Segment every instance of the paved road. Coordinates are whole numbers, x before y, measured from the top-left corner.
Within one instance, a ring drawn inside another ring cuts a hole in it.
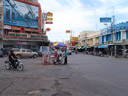
[[[68,57],[69,64],[67,66],[61,65],[53,65],[45,66],[41,64],[41,58],[34,59],[30,58],[26,59],[22,59],[22,61],[26,69],[22,72],[15,70],[5,70],[4,67],[4,62],[6,58],[0,58],[0,96],[29,96],[128,96],[128,67],[128,59],[120,59],[101,57],[94,56],[82,54],[72,54],[74,55]]]

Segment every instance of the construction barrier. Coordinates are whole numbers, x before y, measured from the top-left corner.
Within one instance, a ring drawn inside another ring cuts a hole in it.
[[[52,63],[52,62],[51,58],[52,60],[51,55],[43,54],[42,57],[42,62],[40,62],[44,65],[51,65]]]

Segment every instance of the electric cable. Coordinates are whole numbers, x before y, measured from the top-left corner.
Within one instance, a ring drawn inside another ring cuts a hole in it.
[[[24,19],[20,14],[14,7],[10,2],[9,0],[6,0],[10,5],[18,14],[22,19],[28,26],[29,28],[30,26]],[[13,3],[17,6],[15,2]]]

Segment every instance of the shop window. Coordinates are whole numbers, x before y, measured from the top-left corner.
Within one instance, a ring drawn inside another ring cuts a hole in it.
[[[0,14],[0,21],[2,21],[2,14]]]
[[[111,41],[111,35],[106,35],[106,41]]]
[[[2,30],[0,30],[0,36],[2,34]]]
[[[10,10],[8,9],[6,9],[6,19],[10,19]]]
[[[117,32],[119,33],[116,33],[116,40],[121,40],[121,32]]]
[[[15,14],[16,13],[12,12],[12,19],[15,20]]]
[[[104,44],[104,36],[102,36],[102,44]]]
[[[0,5],[2,5],[3,1],[4,0],[0,0]]]
[[[128,32],[126,32],[126,39],[128,39]]]

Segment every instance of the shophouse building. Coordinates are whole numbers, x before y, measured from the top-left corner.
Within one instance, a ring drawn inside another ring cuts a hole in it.
[[[80,49],[83,45],[84,46],[86,47],[87,35],[88,34],[92,34],[96,32],[94,31],[82,31],[84,32],[80,32],[79,37],[78,46]]]
[[[42,14],[41,6],[38,2],[38,0],[3,0],[5,1],[1,1],[0,4],[5,5],[0,7],[0,19],[1,17],[0,24],[0,38],[1,36],[0,43],[0,48],[11,48],[15,47],[30,48],[36,48],[45,45],[47,45],[49,42],[47,37],[46,34],[43,34],[42,29]]]
[[[101,48],[105,48],[109,50],[109,53],[111,53],[111,55],[116,55],[114,56],[119,55],[125,56],[124,55],[124,50],[127,49],[128,49],[128,22],[124,22],[120,23],[111,27],[103,29],[102,31],[101,29],[101,34],[99,38],[99,44],[102,45],[98,47]]]
[[[90,51],[95,51],[99,45],[99,37],[101,33],[100,31],[95,31],[95,32],[91,34],[87,34],[87,39],[86,46],[87,48],[86,49]]]

